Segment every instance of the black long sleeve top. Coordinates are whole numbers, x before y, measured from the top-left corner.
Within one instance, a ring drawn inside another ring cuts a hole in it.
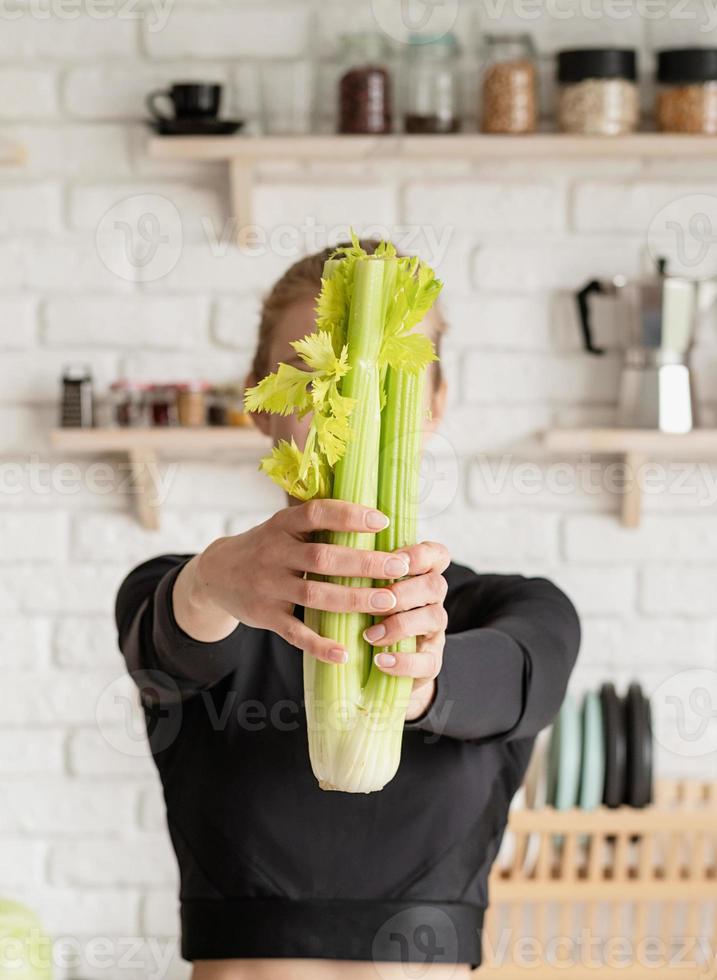
[[[121,651],[141,692],[151,748],[162,781],[169,830],[179,864],[183,956],[187,959],[305,957],[383,961],[479,963],[483,913],[488,903],[487,878],[505,827],[510,801],[522,780],[537,732],[550,723],[560,706],[579,647],[580,626],[569,598],[548,580],[515,575],[479,574],[454,563],[446,570],[448,631],[434,704],[422,718],[406,725],[399,773],[381,792],[360,796],[320,790],[309,765],[300,652],[274,633],[242,624],[216,644],[195,641],[178,626],[173,613],[171,589],[189,555],[167,555],[147,561],[129,573],[117,596],[116,615]]]

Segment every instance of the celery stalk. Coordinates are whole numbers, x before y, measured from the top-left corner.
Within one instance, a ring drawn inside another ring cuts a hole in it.
[[[423,393],[425,369],[436,356],[429,338],[413,330],[434,303],[441,287],[432,270],[415,258],[397,257],[393,245],[383,242],[370,257],[354,237],[351,247],[341,248],[325,265],[317,311],[317,331],[292,345],[308,370],[284,364],[246,393],[247,410],[313,416],[304,448],[281,439],[260,467],[293,497],[306,500],[316,496],[329,496],[381,509],[391,520],[389,527],[381,533],[322,533],[319,540],[359,549],[393,550],[415,542]],[[303,666],[309,747],[312,767],[322,788],[356,792],[380,790],[394,775],[399,763],[403,726],[412,680],[388,676],[373,664],[374,649],[361,635],[373,618],[368,614],[319,612],[307,607],[303,619],[311,629],[342,644],[350,655],[346,665],[320,663],[305,653]],[[364,587],[372,584],[363,578],[336,578],[341,586]],[[415,651],[415,637],[388,649]]]
[[[376,535],[376,550],[391,551],[415,543],[423,408],[424,371],[418,374],[388,367],[386,378],[386,405],[382,414],[378,506],[391,520],[390,526]],[[404,721],[412,684],[412,678],[394,677],[383,672],[371,661],[368,680],[362,691],[361,703],[354,727],[342,737],[336,767],[342,781],[352,792],[369,792],[382,789],[394,776],[399,764]],[[404,639],[383,649],[394,652],[416,652],[416,637]]]
[[[343,457],[337,463],[334,471],[333,498],[375,507],[377,502],[378,464],[380,441],[380,393],[378,360],[383,337],[384,283],[385,263],[378,260],[369,260],[356,264],[351,307],[346,337],[350,370],[343,380],[341,395],[357,400],[351,419],[352,434]],[[348,663],[339,665],[318,663],[315,668],[312,701],[313,716],[309,721],[309,747],[311,759],[323,789],[346,789],[334,764],[342,739],[353,725],[371,660],[371,649],[361,633],[372,622],[369,614],[322,612],[319,633],[333,638],[348,651]],[[376,534],[333,532],[328,535],[329,543],[367,550],[374,547]],[[358,578],[333,578],[338,584],[354,587],[371,585],[370,580]]]

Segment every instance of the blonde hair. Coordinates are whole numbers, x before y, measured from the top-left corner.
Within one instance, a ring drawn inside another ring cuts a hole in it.
[[[270,370],[270,348],[276,324],[286,309],[298,300],[317,297],[321,287],[321,278],[325,262],[335,250],[331,247],[303,258],[292,264],[276,282],[263,301],[256,349],[252,365],[252,374],[256,380],[261,380]],[[447,324],[438,305],[433,308],[435,327],[430,336],[440,357],[441,339],[447,329]],[[438,388],[442,382],[443,376],[439,360],[432,365],[434,389]],[[376,239],[361,240],[361,246],[368,253],[372,255],[379,243]]]

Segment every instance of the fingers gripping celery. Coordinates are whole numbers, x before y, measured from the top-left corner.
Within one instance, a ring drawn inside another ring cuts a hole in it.
[[[415,542],[424,378],[427,366],[436,356],[427,336],[411,331],[431,307],[442,287],[430,269],[415,258],[398,258],[392,245],[383,242],[372,256],[366,254],[355,239],[352,246],[339,251],[326,263],[317,310],[317,332],[292,344],[309,370],[284,365],[246,393],[247,410],[313,415],[304,449],[282,440],[260,466],[282,487],[299,500],[324,495],[380,508],[392,521],[380,535],[329,533],[325,540],[354,548],[390,550]],[[304,684],[312,768],[322,788],[366,793],[383,787],[396,773],[411,679],[388,677],[373,664],[373,648],[362,637],[372,618],[365,614],[307,611],[304,619],[311,628],[338,641],[350,653],[347,664],[324,664],[304,654]],[[341,584],[355,586],[372,584],[364,579],[335,579]],[[392,649],[415,650],[415,639],[405,640]]]

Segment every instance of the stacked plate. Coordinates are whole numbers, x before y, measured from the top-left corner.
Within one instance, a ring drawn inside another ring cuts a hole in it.
[[[514,798],[512,806],[536,809],[547,805],[563,810],[577,807],[590,810],[602,805],[613,807],[624,805],[643,807],[652,802],[653,776],[653,747],[650,702],[637,682],[631,683],[624,697],[620,697],[612,683],[605,682],[597,692],[588,691],[579,703],[572,694],[567,694],[552,727],[541,732],[537,738],[523,785]],[[534,834],[528,839],[523,860],[523,873],[530,874],[534,868],[539,849],[539,836]],[[510,833],[506,833],[498,857],[499,866],[506,867],[514,860],[514,842]]]

